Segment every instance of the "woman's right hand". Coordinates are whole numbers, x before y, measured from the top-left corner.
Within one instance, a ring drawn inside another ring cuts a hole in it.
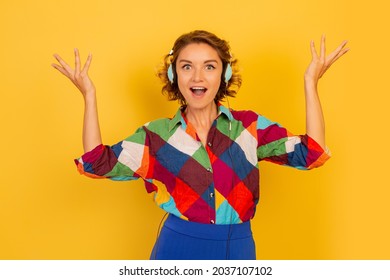
[[[56,69],[72,81],[74,85],[78,88],[85,98],[86,96],[91,94],[95,94],[96,90],[94,85],[92,81],[88,75],[89,68],[92,60],[92,56],[90,53],[89,55],[82,69],[81,70],[81,65],[79,52],[77,48],[74,50],[75,58],[75,69],[72,69],[58,54],[54,54],[55,59],[58,61],[59,65],[54,63],[51,65]]]

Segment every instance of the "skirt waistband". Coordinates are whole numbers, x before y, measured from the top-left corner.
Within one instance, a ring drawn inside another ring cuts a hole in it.
[[[187,221],[180,218],[174,215],[170,214],[164,224],[164,226],[176,232],[197,238],[213,240],[230,240],[247,238],[252,236],[251,225],[249,221],[239,224],[222,225],[208,224]]]

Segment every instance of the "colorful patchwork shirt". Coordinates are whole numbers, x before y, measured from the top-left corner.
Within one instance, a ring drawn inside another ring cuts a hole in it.
[[[143,178],[147,192],[152,193],[156,204],[166,211],[183,219],[199,223],[232,224],[242,223],[253,218],[259,198],[259,161],[264,160],[305,170],[320,166],[330,157],[309,135],[293,135],[277,123],[271,121],[266,118],[251,111],[230,111],[219,103],[218,107],[219,113],[208,134],[206,146],[202,144],[193,126],[186,119],[181,107],[174,117],[156,120],[142,126],[131,136],[112,146],[100,145],[85,154],[75,161],[80,173],[95,178],[109,178],[115,180],[130,180]]]

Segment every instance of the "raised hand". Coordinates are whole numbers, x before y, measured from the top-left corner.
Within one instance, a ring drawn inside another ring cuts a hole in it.
[[[323,35],[321,39],[320,52],[318,55],[315,47],[313,39],[310,44],[311,48],[312,60],[307,69],[305,73],[305,80],[313,82],[317,84],[318,81],[330,67],[331,65],[348,51],[349,51],[349,48],[345,48],[347,41],[343,41],[333,52],[326,56],[325,35]]]
[[[75,49],[75,69],[72,69],[57,53],[54,56],[60,65],[52,63],[52,66],[72,81],[83,95],[85,103],[83,130],[83,145],[85,153],[91,150],[102,143],[97,110],[96,93],[95,87],[92,81],[88,75],[88,72],[91,62],[93,56],[89,55],[82,69],[81,68],[80,58],[78,49]]]
[[[80,56],[78,49],[74,49],[75,59],[75,67],[73,70],[58,54],[54,54],[55,59],[58,61],[59,65],[54,63],[51,65],[56,69],[72,81],[79,90],[83,94],[84,98],[90,94],[95,94],[96,90],[94,85],[88,74],[89,68],[92,60],[92,56],[90,53],[82,69],[81,68]]]

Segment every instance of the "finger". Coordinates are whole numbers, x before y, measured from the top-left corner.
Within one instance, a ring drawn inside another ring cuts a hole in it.
[[[53,68],[57,69],[57,70],[67,77],[69,77],[69,75],[68,71],[67,71],[61,66],[54,63],[52,64],[51,64]]]
[[[349,42],[346,40],[344,40],[338,47],[337,49],[341,49],[345,47],[344,46]]]
[[[325,34],[323,34],[321,38],[320,54],[321,58],[325,59],[326,55],[325,37]]]
[[[347,48],[346,49],[342,49],[333,59],[330,64],[332,64],[336,61],[351,49]]]
[[[89,69],[92,59],[92,55],[91,52],[88,56],[88,57],[84,66],[82,70],[82,72],[88,73]]]
[[[338,53],[342,50],[343,50],[345,46],[348,42],[349,41],[345,40],[332,52],[334,53]]]
[[[314,41],[312,39],[310,43],[312,58],[316,58],[318,57],[315,47]]]
[[[75,54],[75,75],[78,75],[80,72],[80,58],[79,51],[76,47],[74,50]]]
[[[330,62],[328,63],[332,63],[344,54],[350,49],[348,48],[344,48],[347,43],[347,41],[343,41],[331,54],[330,53],[327,59]]]
[[[64,69],[70,73],[73,71],[71,67],[57,54],[52,55],[54,56],[54,57],[60,64]]]

